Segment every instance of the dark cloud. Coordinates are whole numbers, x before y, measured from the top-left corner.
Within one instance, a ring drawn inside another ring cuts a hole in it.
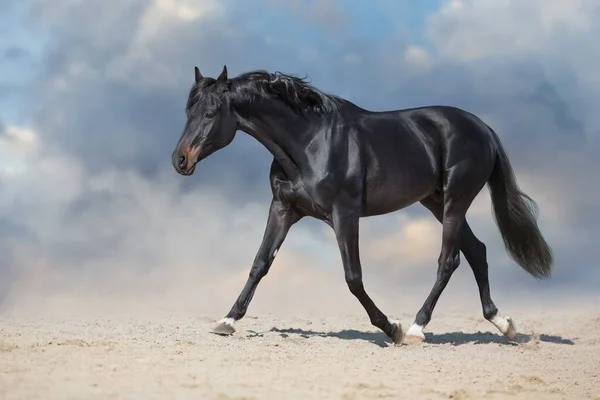
[[[579,141],[585,138],[584,126],[582,122],[572,116],[569,104],[564,100],[556,90],[556,86],[547,81],[542,81],[532,95],[529,97],[533,103],[538,103],[547,107],[549,112],[554,116],[554,121],[561,134],[568,135],[572,141]]]

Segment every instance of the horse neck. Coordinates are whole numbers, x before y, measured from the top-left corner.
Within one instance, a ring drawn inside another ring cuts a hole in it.
[[[306,148],[312,139],[314,130],[309,129],[311,116],[303,116],[296,113],[280,101],[275,100],[239,105],[235,109],[238,119],[239,129],[256,138],[274,157],[281,166],[289,178],[295,178],[307,163]]]

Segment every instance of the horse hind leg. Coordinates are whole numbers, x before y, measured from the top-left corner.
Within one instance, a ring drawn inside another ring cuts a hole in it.
[[[500,315],[496,306],[491,298],[488,271],[488,266],[486,254],[486,247],[473,233],[467,223],[463,229],[463,233],[461,249],[473,272],[478,288],[484,317],[490,322],[510,341],[515,341],[517,334],[517,330],[513,320],[509,316],[504,317]]]
[[[472,200],[464,196],[458,195],[449,199],[445,197],[446,201],[443,207],[443,214],[441,219],[443,228],[442,239],[442,245],[438,261],[438,267],[436,280],[428,296],[417,314],[413,323],[405,335],[405,342],[422,342],[425,338],[423,330],[431,320],[432,314],[438,300],[453,274],[460,264],[460,239],[465,220],[466,211]]]
[[[517,330],[513,320],[510,317],[501,315],[491,297],[488,273],[488,265],[485,244],[478,239],[472,231],[466,219],[462,231],[460,249],[471,268],[475,278],[478,287],[484,318],[490,322],[509,340],[514,340],[517,334]],[[439,222],[442,222],[443,206],[440,200],[430,197],[421,202],[425,207],[429,209]]]
[[[405,342],[420,342],[425,339],[423,330],[430,321],[434,309],[438,300],[453,274],[460,264],[460,252],[463,229],[466,224],[466,214],[473,201],[485,184],[491,173],[493,162],[486,168],[482,168],[480,160],[473,159],[469,162],[463,162],[447,169],[444,178],[446,180],[440,201],[436,201],[436,195],[421,202],[426,206],[429,201],[435,209],[436,218],[442,223],[442,245],[438,260],[438,267],[436,280],[428,296],[417,314],[413,324],[406,333]]]

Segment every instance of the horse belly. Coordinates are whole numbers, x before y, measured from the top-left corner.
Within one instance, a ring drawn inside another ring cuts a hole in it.
[[[378,215],[392,212],[406,207],[427,197],[435,191],[438,182],[437,175],[426,154],[416,157],[411,156],[391,158],[386,158],[386,162],[378,161],[368,169],[365,191],[365,197],[363,214],[367,216]]]

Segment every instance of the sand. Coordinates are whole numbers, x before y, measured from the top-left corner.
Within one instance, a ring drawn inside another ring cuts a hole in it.
[[[485,398],[544,399],[600,399],[600,308],[595,311],[559,311],[551,313],[512,313],[520,333],[516,344],[509,344],[490,323],[471,313],[449,312],[437,313],[427,330],[425,343],[395,346],[361,314],[310,318],[283,317],[270,314],[252,315],[244,319],[232,337],[222,337],[209,333],[215,318],[166,315],[149,318],[141,315],[125,317],[40,317],[12,315],[0,317],[0,398],[5,399],[369,399],[380,398],[457,399]],[[399,316],[406,330],[413,316],[406,314]]]

